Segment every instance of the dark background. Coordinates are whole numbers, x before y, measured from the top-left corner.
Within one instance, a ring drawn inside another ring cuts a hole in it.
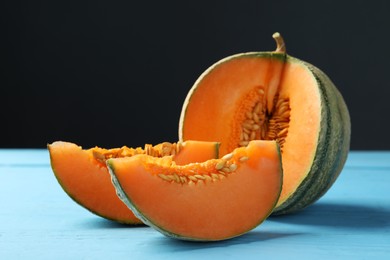
[[[240,52],[274,50],[275,45],[271,36],[277,30],[284,36],[289,54],[314,64],[326,72],[342,92],[350,110],[352,121],[352,139],[351,148],[355,150],[379,149],[390,149],[390,126],[386,115],[390,110],[389,93],[390,1],[158,1],[98,1],[3,1],[0,7],[1,31],[1,43],[0,148],[29,147],[45,148],[47,143],[59,140],[74,142],[86,148],[97,145],[109,148],[125,145],[132,146],[178,140],[177,129],[182,104],[189,89],[200,74],[213,63],[226,56]]]

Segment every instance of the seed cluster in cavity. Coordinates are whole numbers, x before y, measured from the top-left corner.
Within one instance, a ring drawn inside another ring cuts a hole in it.
[[[220,159],[215,161],[213,169],[209,172],[205,173],[200,173],[195,170],[191,170],[186,174],[175,173],[167,174],[158,174],[157,176],[164,180],[164,181],[180,183],[184,184],[187,183],[196,183],[200,181],[206,181],[213,182],[221,180],[225,178],[230,174],[234,173],[238,169],[240,164],[243,163],[250,158],[246,156],[239,157],[237,161],[233,159],[233,154],[227,154]]]
[[[179,153],[183,146],[181,142],[173,143],[165,142],[154,146],[150,144],[145,144],[144,150],[140,147],[134,148],[130,148],[126,146],[119,148],[109,149],[109,150],[98,148],[92,148],[92,153],[94,158],[102,163],[111,158],[115,158],[130,157],[139,154],[144,154],[149,155],[155,157],[162,157],[166,156],[175,155]]]
[[[247,146],[251,140],[275,140],[280,144],[281,151],[288,133],[288,129],[290,118],[290,111],[289,100],[278,96],[275,97],[274,106],[273,111],[269,112],[266,111],[266,101],[264,89],[261,87],[257,89],[258,97],[258,101],[253,106],[251,110],[245,112],[245,118],[241,126],[240,138],[238,144],[240,146]]]
[[[144,150],[146,155],[149,155],[155,157],[161,157],[175,155],[179,153],[183,146],[184,145],[180,142],[175,143],[163,142],[163,143],[153,146],[149,144],[146,144]]]

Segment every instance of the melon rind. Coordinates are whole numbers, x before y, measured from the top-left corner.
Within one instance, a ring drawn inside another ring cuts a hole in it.
[[[168,231],[156,225],[152,222],[143,214],[126,194],[123,189],[115,174],[115,168],[110,159],[109,161],[108,159],[107,164],[112,182],[117,192],[118,197],[124,202],[129,209],[133,212],[135,216],[139,219],[146,225],[153,228],[166,236],[182,240],[190,240],[190,239]]]
[[[350,146],[351,125],[349,112],[346,104],[340,92],[326,74],[316,67],[308,63],[287,55],[286,62],[294,62],[306,67],[310,71],[317,82],[321,95],[321,123],[320,131],[314,158],[311,168],[304,179],[300,184],[292,195],[285,201],[274,209],[273,215],[289,214],[303,209],[317,201],[320,198],[329,190],[340,174],[343,168],[347,158]]]

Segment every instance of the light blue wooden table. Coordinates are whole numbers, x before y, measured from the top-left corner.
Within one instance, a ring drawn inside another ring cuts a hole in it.
[[[270,218],[254,230],[240,237],[226,241],[210,243],[199,243],[178,241],[167,238],[148,227],[128,227],[105,220],[90,213],[73,202],[60,188],[50,168],[47,150],[0,150],[0,259],[173,259],[325,259],[390,259],[390,152],[351,152],[347,164],[338,180],[329,192],[315,204],[298,214]]]

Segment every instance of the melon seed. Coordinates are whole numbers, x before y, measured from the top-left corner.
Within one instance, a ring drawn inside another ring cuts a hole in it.
[[[279,144],[282,152],[283,145],[287,136],[290,118],[290,113],[289,100],[278,96],[275,97],[274,106],[272,113],[266,115],[263,111],[264,103],[263,105],[264,88],[258,88],[259,100],[253,106],[252,111],[245,111],[245,118],[241,124],[242,130],[239,136],[239,146],[247,146],[251,140],[259,139],[264,140],[276,140]]]
[[[170,176],[163,174],[158,174],[158,177],[163,178],[161,179],[169,181],[172,179],[168,177]]]
[[[225,165],[226,161],[222,160],[218,162],[215,167],[216,170],[221,170]]]
[[[226,173],[230,173],[231,171],[229,167],[225,167],[220,170]]]
[[[217,180],[221,178],[218,176],[221,176],[215,173],[211,173],[211,178],[212,176],[213,180]]]
[[[198,179],[192,175],[189,175],[188,178],[193,181],[196,182]]]
[[[206,179],[206,177],[202,175],[198,174],[194,175],[194,177],[198,178],[196,179],[201,179],[202,180]]]
[[[233,154],[231,153],[225,155],[220,159],[225,160],[229,160],[233,158]]]
[[[239,161],[242,162],[246,161],[250,158],[247,156],[243,156],[239,158]]]
[[[236,170],[238,166],[237,165],[233,163],[233,164],[230,165],[229,168],[230,171],[233,172]]]

